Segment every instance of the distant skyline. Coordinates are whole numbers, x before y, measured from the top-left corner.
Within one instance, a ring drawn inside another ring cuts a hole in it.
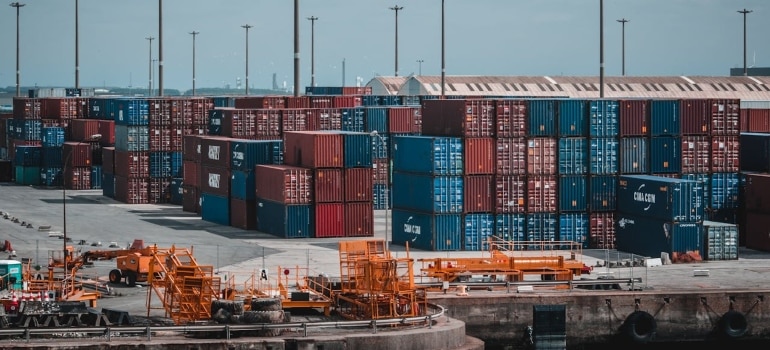
[[[446,75],[599,76],[599,0],[485,0],[467,1],[445,0]],[[727,76],[730,68],[743,67],[743,15],[737,12],[745,8],[754,12],[747,15],[747,66],[770,66],[770,45],[764,36],[770,32],[770,2],[766,0],[604,0],[604,59],[606,76],[621,76],[621,24],[615,20],[626,18],[626,75],[634,76],[705,75]],[[275,72],[279,87],[293,88],[294,43],[293,0],[255,2],[242,0],[216,2],[200,0],[164,0],[163,5],[163,36],[164,88],[184,91],[192,88],[192,30],[201,33],[196,36],[196,88],[234,86],[245,81],[245,24],[253,25],[249,33],[249,89],[270,89]],[[341,86],[344,62],[345,85],[365,84],[376,75],[394,76],[395,6],[404,7],[398,11],[399,75],[417,74],[421,62],[423,75],[441,75],[441,0],[380,1],[376,0],[300,0],[300,92],[311,83],[311,23],[307,18],[315,15],[315,81],[318,86]],[[80,87],[120,86],[147,89],[149,78],[149,36],[158,38],[158,0],[79,0]],[[21,86],[75,86],[75,0],[28,0],[20,10],[20,34]],[[0,7],[0,87],[15,86],[16,10],[8,4]],[[158,59],[158,40],[152,40],[152,59]],[[158,88],[158,70],[156,65],[153,85]]]

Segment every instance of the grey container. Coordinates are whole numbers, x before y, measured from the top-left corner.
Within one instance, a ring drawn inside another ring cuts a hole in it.
[[[704,259],[709,260],[738,260],[739,231],[738,225],[712,221],[703,221],[704,239]]]

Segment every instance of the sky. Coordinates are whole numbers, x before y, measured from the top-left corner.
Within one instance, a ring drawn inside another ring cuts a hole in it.
[[[445,0],[445,66],[447,75],[598,76],[600,64],[600,0]],[[748,66],[770,66],[770,44],[765,37],[770,31],[770,0],[605,0],[604,5],[604,59],[606,76],[621,76],[622,58],[622,26],[617,20],[625,17],[625,51],[626,75],[639,76],[698,75],[727,76],[730,68],[743,67],[743,15],[737,12],[745,8],[754,11],[747,16],[747,42]],[[163,27],[163,88],[186,90],[192,88],[193,31],[200,32],[195,37],[195,65],[196,87],[235,87],[239,79],[245,85],[246,29],[241,27],[248,23],[248,64],[250,88],[271,88],[274,73],[280,86],[291,89],[294,81],[294,0],[162,0]],[[319,17],[314,26],[315,81],[317,86],[340,86],[344,75],[346,86],[365,85],[372,77],[395,75],[395,12],[389,7],[404,7],[398,12],[398,75],[419,74],[441,75],[441,0],[299,0],[300,92],[311,82],[311,16]],[[150,78],[150,43],[153,59],[159,59],[159,0],[80,0],[78,10],[80,87],[113,86],[147,88]],[[22,86],[75,86],[75,0],[26,0],[20,11],[20,80]],[[16,9],[7,5],[0,7],[0,87],[15,86]],[[154,85],[158,87],[158,71],[156,62]]]

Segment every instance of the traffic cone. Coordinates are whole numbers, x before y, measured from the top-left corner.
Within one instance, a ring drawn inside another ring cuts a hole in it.
[[[47,293],[44,293],[44,300],[42,301],[49,302],[50,302],[49,293],[45,292]]]
[[[18,299],[14,290],[12,293],[12,303],[18,303]]]
[[[42,297],[40,292],[38,292],[35,296],[35,301],[42,301]]]

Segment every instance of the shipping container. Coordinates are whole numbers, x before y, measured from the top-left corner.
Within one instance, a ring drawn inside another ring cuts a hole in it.
[[[557,143],[555,138],[550,138],[542,137],[540,138],[532,138],[527,140],[527,174],[534,175],[551,175],[556,174],[557,158]]]
[[[293,108],[287,109],[280,110],[281,116],[281,132],[282,134],[288,131],[304,131],[308,130],[308,119],[309,109],[305,108]]]
[[[711,143],[708,136],[682,136],[681,157],[681,173],[708,173],[711,169],[711,163],[710,159],[711,155]]]
[[[149,173],[151,178],[160,178],[171,177],[171,156],[169,152],[149,152]]]
[[[528,100],[504,99],[495,99],[496,123],[496,136],[500,138],[523,137],[527,135],[528,107]]]
[[[41,130],[43,126],[41,120],[18,120],[15,122],[16,134],[14,138],[27,141],[39,141],[42,139]]]
[[[393,209],[392,216],[393,220],[392,229],[392,243],[401,246],[408,244],[410,248],[432,251],[457,251],[462,250],[463,242],[462,229],[463,231],[462,214],[429,214],[401,209]]]
[[[645,136],[649,135],[649,105],[650,101],[645,99],[639,99],[637,100],[623,100],[619,101],[619,123],[620,130],[619,134],[621,137],[638,136]]]
[[[115,151],[114,154],[115,175],[130,178],[148,178],[150,169],[149,168],[149,152],[137,152]]]
[[[391,192],[387,184],[373,184],[373,201],[375,210],[380,210],[389,209],[392,202]]]
[[[680,104],[681,128],[681,135],[708,135],[710,131],[711,117],[709,100],[705,99],[682,99]]]
[[[284,133],[284,160],[285,164],[313,168],[334,168],[343,167],[343,137],[339,132],[317,131],[305,131],[303,132],[290,132]],[[367,149],[370,142],[367,138]]]
[[[102,184],[102,192],[103,196],[114,199],[116,194],[115,175],[111,174],[103,173]]]
[[[200,164],[192,161],[184,161],[183,170],[183,180],[186,185],[190,185],[200,189]]]
[[[183,202],[183,193],[184,195],[183,186],[183,178],[172,178],[169,187],[170,199],[169,203],[182,206]],[[103,179],[103,186],[107,185],[106,176]]]
[[[232,139],[225,137],[211,136],[201,137],[200,143],[201,165],[206,165],[225,169],[229,169],[231,161],[230,143]]]
[[[589,218],[587,213],[563,213],[559,215],[559,230],[558,241],[573,242],[584,248],[589,248],[590,240],[589,236],[590,232],[590,225]],[[575,247],[567,245],[561,248],[563,249],[571,249]]]
[[[652,258],[660,258],[662,253],[667,253],[672,262],[690,262],[694,260],[702,260],[703,254],[703,227],[701,222],[673,222],[647,216],[643,216],[624,213],[617,213],[616,243],[617,249],[626,252]]]
[[[290,109],[303,108],[310,108],[310,100],[309,96],[286,96],[286,107]]]
[[[232,139],[230,142],[230,167],[232,170],[245,171],[253,171],[255,166],[259,164],[274,164],[274,157],[276,148],[282,148],[282,141],[278,140],[273,141],[265,140],[254,140]]]
[[[365,127],[365,131],[368,132],[376,131],[380,134],[385,134],[390,132],[389,124],[390,120],[389,115],[389,108],[383,107],[373,107],[369,107],[363,108],[364,112]],[[406,124],[406,131],[397,131],[407,133],[411,131],[411,121],[409,120],[404,121],[403,118],[397,118],[396,126]]]
[[[567,138],[560,138],[558,149],[559,154],[558,161],[558,173],[562,175],[575,175],[584,174],[587,172],[588,164],[588,160],[586,156],[588,143],[586,137],[569,137]]]
[[[103,172],[107,174],[115,174],[115,147],[102,147],[102,160]]]
[[[14,165],[19,166],[23,166],[28,167],[35,166],[40,167],[42,162],[42,152],[43,148],[40,146],[17,146],[14,159]]]
[[[588,210],[587,195],[587,181],[586,176],[576,175],[567,175],[559,177],[558,190],[559,200],[558,209],[563,212],[580,212]]]
[[[645,174],[649,173],[649,163],[648,140],[647,138],[639,137],[631,137],[627,138],[621,138],[619,141],[620,174]]]
[[[589,106],[589,135],[592,137],[617,137],[619,134],[619,102],[612,100],[591,100]]]
[[[480,137],[476,138],[464,138],[464,153],[463,157],[465,164],[464,174],[469,175],[477,175],[494,174],[496,161],[495,154],[496,142],[494,138],[488,137]]]
[[[340,108],[341,116],[341,131],[360,132],[365,132],[365,112],[364,108]]]
[[[710,221],[703,221],[704,239],[704,254],[703,258],[707,260],[738,260],[738,226],[734,224]]]
[[[391,138],[393,147],[392,149],[393,171],[423,173],[434,175],[462,175],[464,167],[463,156],[464,152],[462,139],[458,138],[421,136],[395,136]]]
[[[122,151],[145,151],[149,150],[149,130],[147,126],[138,126],[116,125],[115,128],[115,149]]]
[[[495,217],[495,222],[494,235],[506,241],[511,242],[518,243],[526,241],[526,214],[497,214]]]
[[[389,141],[390,135],[387,134],[383,135],[381,134],[371,135],[371,150],[373,158],[381,158],[379,159],[389,158],[390,143]]]
[[[740,130],[740,100],[736,99],[709,99],[710,108],[711,132],[712,135],[728,136],[735,136],[739,134]]]
[[[669,100],[661,99],[659,100],[651,100],[650,105],[650,122],[651,136],[678,136],[681,132],[681,123],[680,100]]]
[[[589,247],[593,249],[615,249],[615,212],[601,212],[599,213],[591,213],[590,218]]]
[[[558,197],[557,181],[556,176],[544,175],[529,175],[527,178],[527,213],[556,212],[558,207],[557,203]]]
[[[374,237],[374,219],[373,206],[372,202],[353,202],[344,204],[344,231],[345,237]]]
[[[681,151],[682,141],[680,137],[659,136],[650,138],[650,173],[681,173]]]
[[[709,197],[708,207],[712,209],[731,209],[738,208],[739,202],[739,177],[738,173],[711,173],[711,179],[709,187],[710,192]]]
[[[590,147],[589,173],[598,175],[605,174],[616,174],[618,171],[618,140],[613,138],[591,138],[589,147]]]
[[[90,189],[101,189],[102,187],[102,181],[103,175],[102,166],[93,166],[91,167],[90,178],[90,182],[91,186]]]
[[[92,165],[92,156],[91,147],[89,144],[80,142],[65,142],[62,147],[62,157],[66,166],[83,167],[87,167]]]
[[[15,183],[21,185],[40,185],[40,166],[15,166]]]
[[[201,164],[200,167],[200,185],[201,193],[206,193],[226,197],[230,197],[230,186],[231,174],[230,169]]]
[[[344,201],[344,182],[343,169],[331,168],[322,168],[313,170],[313,188],[314,194],[313,203],[335,203]]]
[[[148,203],[152,204],[156,204],[169,203],[170,199],[170,178],[150,178],[148,182]]]
[[[558,221],[557,213],[532,213],[527,215],[527,242],[550,242],[555,241],[558,239],[557,233]],[[534,244],[527,244],[526,247],[529,250],[543,249],[545,247],[540,243]]]
[[[739,136],[713,136],[711,144],[711,156],[712,160],[711,165],[711,172],[737,172],[741,170],[739,162],[740,158],[740,151],[741,145]],[[752,150],[748,150],[748,152],[752,152]],[[756,151],[761,152],[761,150]]]
[[[313,206],[305,204],[301,205],[294,205],[275,202],[258,198],[257,200],[258,230],[264,232],[283,238],[308,238],[314,236],[314,231],[313,224],[315,220]]]
[[[44,186],[53,187],[63,186],[63,169],[60,167],[40,167],[40,184]]]
[[[131,98],[113,98],[113,118],[107,118],[109,119],[113,119],[117,125],[149,125],[149,105],[147,99]]]
[[[393,172],[393,208],[410,209],[428,213],[462,213],[464,208],[463,197],[464,182],[462,176],[433,176],[425,174],[417,174],[398,172]]]
[[[703,189],[699,183],[692,181],[647,175],[621,175],[618,180],[617,199],[617,211],[647,217],[676,222],[698,222],[704,219]]]
[[[493,137],[495,133],[495,100],[483,99],[468,99],[442,100],[425,100],[422,104],[422,135],[453,137]]]
[[[313,237],[319,238],[340,237],[345,237],[345,232],[344,203],[317,203],[313,205],[315,213],[314,232]]]
[[[314,108],[309,110],[307,130],[318,131],[326,130],[327,131],[342,131],[342,111],[338,108]]]
[[[586,128],[588,112],[588,101],[580,99],[563,99],[558,101],[558,132],[560,137],[574,137],[587,136],[588,132]]]
[[[210,193],[203,192],[200,196],[201,218],[202,220],[215,223],[226,226],[230,226],[230,200],[228,196],[222,196]]]
[[[61,147],[65,141],[65,129],[61,127],[44,127],[41,129],[42,145],[44,147]]]
[[[201,160],[201,141],[202,137],[195,135],[185,135],[183,138],[183,159],[191,161],[200,162]]]
[[[241,109],[281,109],[286,107],[285,96],[239,96],[234,98],[234,107]]]
[[[361,96],[351,95],[346,96],[331,96],[332,104],[332,108],[353,108],[362,106]]]
[[[38,98],[32,98],[14,97],[12,102],[13,110],[13,114],[15,119],[40,119],[42,116],[43,107],[42,109],[42,100]]]
[[[70,139],[74,141],[80,141],[92,139],[94,135],[101,135],[99,131],[99,121],[91,119],[72,119],[69,125]]]
[[[115,129],[115,125],[114,121],[110,120],[98,120],[98,134],[102,135],[99,140],[100,144],[105,147],[110,147],[115,145],[116,141]]]
[[[313,194],[312,173],[310,169],[281,165],[257,165],[255,169],[256,189],[256,197],[263,199],[288,204],[306,204],[311,202]]]
[[[527,170],[526,162],[527,158],[527,142],[525,138],[497,138],[495,155],[496,161],[496,175],[522,175],[526,174]]]
[[[63,181],[65,189],[78,190],[87,190],[91,189],[91,167],[67,167],[63,169]]]
[[[556,135],[556,118],[558,106],[556,100],[546,99],[533,99],[528,101],[528,136],[547,136],[552,137]]]
[[[342,136],[343,158],[343,166],[347,168],[356,167],[372,167],[372,137],[369,133],[346,131],[340,131],[338,133]]]
[[[233,227],[240,228],[246,230],[257,230],[257,219],[256,200],[247,200],[230,197],[230,225]]]
[[[190,185],[183,185],[183,197],[182,210],[186,212],[196,213],[200,214],[200,193],[198,188],[194,186]]]
[[[253,201],[256,197],[255,182],[256,184],[254,171],[242,171],[234,170],[231,172],[230,187],[230,197],[232,198],[249,201]]]
[[[494,193],[495,195],[495,212],[499,214],[508,213],[523,213],[526,211],[527,193],[527,180],[526,176],[521,176],[499,175],[495,177]]]
[[[396,133],[414,133],[416,125],[421,127],[421,121],[422,121],[420,108],[412,107],[390,107],[386,109],[387,111],[387,129],[383,132]],[[374,129],[369,129],[368,131],[376,130]]]
[[[148,146],[150,151],[170,151],[172,146],[172,131],[170,126],[162,126],[150,125],[148,128]]]
[[[739,140],[740,149],[739,150],[739,160],[741,172],[742,171],[770,172],[770,133],[741,133]]]
[[[464,214],[464,226],[463,230],[464,242],[463,250],[468,251],[489,251],[489,237],[493,235],[495,223],[494,215],[485,213]]]
[[[346,168],[344,171],[344,198],[345,202],[371,202],[373,193],[372,191],[373,185],[373,168]]]
[[[463,191],[464,195],[463,204],[464,202],[465,213],[473,213],[494,212],[494,195],[493,191],[494,179],[493,175],[474,175],[472,176],[465,176],[463,182],[464,187]]]
[[[745,224],[741,230],[741,235],[744,235],[745,243],[745,247],[751,249],[766,252],[770,252],[770,235],[768,235],[768,227],[770,227],[770,214],[766,213],[752,212],[750,211],[746,213]]]
[[[763,172],[763,173],[744,172],[740,174],[743,180],[740,185],[743,186],[743,203],[742,207],[747,211],[766,213],[770,214],[770,173]]]
[[[751,132],[766,133],[770,133],[770,109],[741,109],[741,116],[745,116],[745,122],[742,118],[740,125],[742,131]]]
[[[697,173],[693,174],[681,174],[678,178],[685,180],[694,181],[698,183],[703,189],[703,201],[705,209],[709,209],[711,193],[710,187],[711,181],[711,173]]]

